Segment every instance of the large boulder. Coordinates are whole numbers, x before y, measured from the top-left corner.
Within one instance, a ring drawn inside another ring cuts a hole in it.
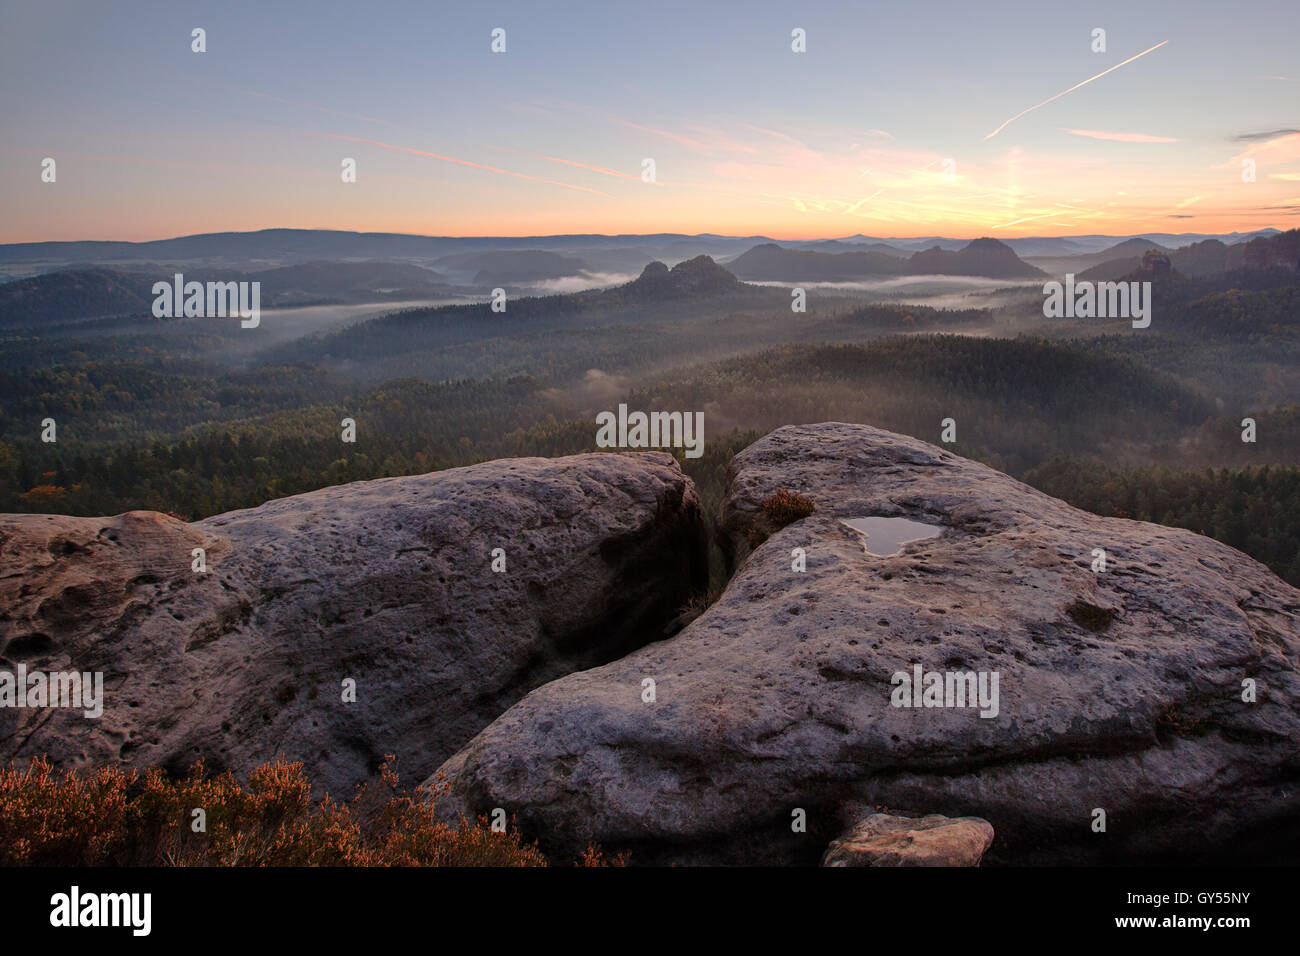
[[[1082,512],[982,465],[920,441],[864,426],[829,423],[779,429],[735,457],[723,516],[740,566],[719,601],[674,638],[538,688],[483,730],[435,775],[451,784],[439,803],[446,814],[502,807],[554,852],[576,853],[591,839],[643,862],[816,863],[827,844],[873,806],[904,814],[979,815],[999,833],[987,861],[1041,863],[1280,859],[1300,846],[1300,593],[1238,551],[1192,532]],[[932,526],[940,535],[878,557],[846,519],[903,516]],[[816,511],[779,528],[763,504],[780,490],[812,498]]]
[[[121,763],[181,770],[197,759],[240,774],[279,754],[306,762],[313,781],[344,797],[391,753],[405,782],[416,783],[528,690],[568,672],[605,662],[659,637],[705,580],[703,533],[695,491],[670,454],[657,452],[498,461],[426,475],[354,483],[274,501],[190,524],[150,511],[105,518],[0,515],[0,670],[103,672],[104,705],[98,720],[67,709],[0,709],[0,762],[46,755],[65,768]],[[195,572],[195,549],[203,549],[206,572]],[[355,702],[344,702],[347,681],[355,682]],[[491,567],[498,547],[505,571]]]

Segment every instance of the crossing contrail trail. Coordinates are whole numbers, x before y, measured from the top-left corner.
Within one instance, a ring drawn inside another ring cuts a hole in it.
[[[1107,69],[1102,72],[1052,96],[1045,100],[1018,113],[1003,123],[983,139],[987,140],[992,138],[1017,119],[1107,74],[1155,50],[1169,42],[1165,40]]]

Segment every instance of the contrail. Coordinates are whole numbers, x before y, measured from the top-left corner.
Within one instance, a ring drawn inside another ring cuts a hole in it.
[[[844,211],[844,214],[853,214],[864,204],[880,195],[883,191],[883,188],[877,190],[872,194],[860,200]]]
[[[1018,113],[1003,123],[983,139],[987,140],[992,138],[1017,119],[1111,72],[1155,50],[1169,42],[1167,39],[1117,64],[1100,73],[1050,97],[1045,100]]]
[[[583,163],[576,161],[504,147],[492,147],[497,149],[518,154],[585,169],[612,176],[636,181],[640,181],[640,177],[603,167]]]
[[[334,134],[323,134],[330,138],[371,145],[385,149],[438,159],[444,161],[478,169],[532,181],[559,186],[569,189],[591,193],[611,198],[609,194],[598,190],[563,182],[533,176],[435,153],[386,143],[370,139]]]
[[[1025,222],[1042,219],[1058,215],[1063,215],[1058,211],[1052,211],[1050,212],[1037,215],[1027,216],[1009,222],[996,225],[989,228],[1002,228],[1019,224]],[[1056,203],[1055,205],[1071,209],[1078,209],[1081,207],[1070,207],[1060,203]]]
[[[216,85],[227,90],[250,96],[269,100],[293,106],[366,122],[391,126],[395,125],[385,120],[362,115],[335,110],[303,102],[298,102],[273,95],[229,85],[224,83],[217,83]]]

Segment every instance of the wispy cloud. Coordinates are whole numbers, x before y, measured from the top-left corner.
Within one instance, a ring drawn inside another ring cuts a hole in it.
[[[567,159],[505,147],[492,147],[492,148],[517,154],[541,159],[556,163],[584,169],[615,177],[636,181],[640,182],[640,177],[638,176],[598,166]]]
[[[1233,141],[1246,142],[1250,142],[1265,141],[1297,133],[1300,133],[1300,130],[1294,129],[1276,129],[1272,130],[1243,133],[1232,137]]]
[[[689,149],[702,151],[707,148],[705,144],[697,139],[669,131],[643,125],[624,120],[616,120],[620,125],[667,139]]]
[[[991,139],[1013,122],[1021,117],[1050,103],[1146,55],[1170,42],[1165,40],[1123,61],[1040,102],[1016,114],[1004,122],[989,134],[984,137],[985,140]]]
[[[217,84],[221,88],[247,96],[262,99],[313,111],[374,124],[390,126],[396,125],[389,121],[364,115],[342,111],[293,100],[261,92],[224,84]]]
[[[1060,128],[1063,131],[1073,135],[1102,140],[1137,143],[1164,143],[1181,142],[1182,139],[1139,133]]]
[[[432,158],[447,162],[508,176],[585,192],[612,198],[610,194],[586,187],[543,178],[431,152],[386,143],[374,140],[337,134],[323,134],[330,138],[369,145],[388,150]]]
[[[1239,166],[1242,160],[1249,158],[1261,164],[1280,165],[1300,162],[1300,131],[1279,130],[1270,132],[1267,138],[1251,138],[1246,149],[1215,168],[1225,168]]]

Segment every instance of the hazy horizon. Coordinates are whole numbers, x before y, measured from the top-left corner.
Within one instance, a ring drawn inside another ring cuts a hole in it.
[[[131,239],[115,237],[87,236],[71,239],[31,239],[0,242],[0,245],[19,245],[49,242],[92,242],[141,244],[216,235],[242,235],[276,231],[331,232],[353,233],[359,236],[391,235],[440,239],[491,239],[514,240],[581,238],[612,239],[663,236],[680,236],[688,238],[706,238],[770,240],[774,242],[846,242],[861,241],[884,242],[914,242],[932,239],[971,241],[981,238],[1000,238],[986,233],[962,235],[951,233],[925,233],[913,235],[870,235],[861,233],[832,235],[785,236],[766,233],[739,234],[706,231],[693,233],[669,232],[615,233],[585,232],[513,234],[483,233],[430,233],[348,229],[324,226],[311,227],[268,226],[255,229],[236,229],[207,232],[170,234]],[[1050,234],[1031,233],[1026,235],[1001,237],[1005,239],[1063,239],[1110,238],[1121,240],[1158,234],[1179,237],[1211,235],[1247,235],[1271,229],[1280,232],[1298,227],[1261,225],[1250,229],[1243,228],[1216,230],[1212,232],[1152,230],[1136,233],[1107,233],[1101,232]]]

